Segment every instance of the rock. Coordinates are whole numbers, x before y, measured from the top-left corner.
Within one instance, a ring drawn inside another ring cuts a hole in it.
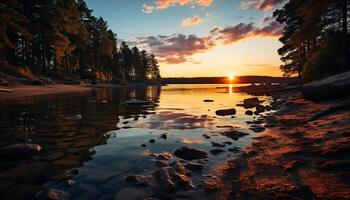
[[[233,143],[229,141],[225,141],[224,144],[228,145],[232,145]]]
[[[182,146],[184,147],[179,148],[175,150],[174,155],[180,158],[187,160],[191,160],[207,158],[208,157],[208,153],[203,150],[198,149],[190,147]]]
[[[241,148],[237,147],[232,147],[234,148],[229,148],[228,151],[235,153],[241,153],[242,152]]]
[[[241,136],[242,137],[249,135],[248,133],[238,131],[234,130],[230,131],[228,131],[222,132],[222,136],[223,135],[234,140],[238,140]]]
[[[147,176],[143,175],[131,175],[126,177],[123,179],[127,182],[130,182],[136,184],[134,185],[143,186],[149,186],[152,180],[152,176],[148,175]]]
[[[147,147],[147,145],[145,144],[141,144],[141,147]]]
[[[186,168],[192,170],[202,170],[204,166],[204,164],[196,163],[190,163],[186,165]]]
[[[266,111],[271,111],[272,109],[272,107],[267,105],[267,106],[264,107]]]
[[[214,100],[207,99],[205,100],[203,101],[205,102],[214,102]]]
[[[61,190],[53,189],[47,189],[47,190],[39,192],[35,197],[35,199],[40,200],[66,200],[70,199],[70,194],[67,193]]]
[[[262,126],[258,125],[254,125],[256,124],[252,125],[248,128],[251,130],[258,133],[258,132],[262,132],[266,130],[266,128]]]
[[[155,143],[155,139],[151,139],[150,138],[149,143]]]
[[[215,147],[224,147],[227,145],[219,143],[215,142],[212,142],[212,146]]]
[[[348,96],[348,95],[350,91],[350,71],[342,73],[321,80],[312,82],[304,85],[303,86],[302,90],[304,98],[308,99],[309,100],[318,101],[337,98],[344,97]]]
[[[258,111],[260,113],[265,112],[265,107],[261,105],[257,105],[256,107],[256,111]]]
[[[225,151],[222,149],[212,149],[211,151],[210,149],[210,153],[213,155],[217,155]]]
[[[252,98],[245,99],[243,100],[243,104],[244,108],[250,109],[248,108],[253,108],[259,105],[260,103],[259,99],[256,97]]]
[[[5,159],[16,160],[26,158],[30,156],[36,155],[40,153],[42,151],[42,147],[40,145],[34,144],[17,144],[5,147],[4,147],[0,149],[0,159]]]
[[[166,162],[158,160],[155,161],[155,166],[160,167],[168,167],[169,166]]]
[[[247,115],[252,116],[254,114],[253,111],[249,110],[248,110],[244,113]]]
[[[157,184],[157,189],[161,195],[162,196],[167,196],[171,193],[175,193],[181,189],[193,189],[194,187],[192,182],[189,177],[182,173],[182,172],[174,170],[172,167],[164,167],[154,172],[153,175]]]
[[[235,115],[236,113],[236,109],[232,108],[233,109],[228,109],[218,110],[216,111],[216,115],[221,116]]]
[[[210,139],[212,137],[207,134],[203,134],[202,136],[207,139]]]
[[[66,181],[66,185],[69,187],[72,187],[76,182],[75,181],[71,179],[67,179]]]
[[[167,133],[164,133],[160,135],[160,138],[165,139],[167,139]]]
[[[164,153],[156,154],[155,153],[156,159],[163,160],[171,160],[173,158],[171,154],[167,152],[162,152]]]

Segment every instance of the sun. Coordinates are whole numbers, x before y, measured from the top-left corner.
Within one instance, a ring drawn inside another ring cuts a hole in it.
[[[228,79],[231,81],[232,81],[236,78],[235,77],[232,73],[228,75]]]

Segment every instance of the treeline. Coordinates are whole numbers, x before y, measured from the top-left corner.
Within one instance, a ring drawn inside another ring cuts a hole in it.
[[[188,78],[184,77],[180,78],[162,78],[162,83],[165,84],[225,84],[229,83],[240,84],[250,84],[265,83],[269,84],[276,83],[292,85],[294,85],[297,83],[297,79],[294,77],[280,77],[260,76],[238,76],[232,81],[231,81],[226,77],[202,77]]]
[[[1,0],[0,5],[0,71],[10,73],[17,73],[26,74],[31,73],[39,75],[50,75],[61,78],[74,79],[95,79],[103,81],[110,81],[114,80],[121,81],[154,82],[160,81],[159,67],[156,59],[154,55],[149,53],[144,50],[140,50],[136,47],[130,48],[124,41],[118,46],[116,34],[108,28],[107,23],[102,17],[98,18],[92,15],[92,11],[83,0]]]
[[[297,74],[305,81],[315,80],[349,70],[348,20],[349,4],[348,0],[289,0],[284,7],[275,11],[274,15],[279,23],[285,24],[284,32],[280,40],[285,45],[277,51],[281,55],[281,59],[284,63],[280,68],[287,76]]]

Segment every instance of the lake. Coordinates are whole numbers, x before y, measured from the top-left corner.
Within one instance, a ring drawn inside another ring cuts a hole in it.
[[[0,102],[1,117],[0,126],[0,147],[21,143],[31,143],[40,145],[43,149],[40,154],[19,160],[11,159],[2,160],[0,164],[0,199],[26,199],[34,197],[36,193],[47,188],[54,188],[65,191],[70,194],[73,199],[115,199],[126,188],[134,188],[134,185],[123,180],[126,176],[136,174],[146,174],[157,169],[154,154],[165,152],[173,153],[178,147],[189,146],[204,150],[208,152],[214,148],[212,142],[224,144],[223,152],[217,155],[209,154],[203,169],[199,171],[193,171],[191,177],[194,185],[198,185],[209,175],[215,175],[212,168],[225,160],[240,155],[240,150],[250,143],[255,134],[246,122],[259,117],[246,115],[244,107],[236,107],[243,99],[253,97],[247,94],[235,93],[232,85],[169,85],[161,87],[157,86],[101,89],[80,93],[29,97]],[[250,134],[235,141],[219,133],[228,129],[234,129]],[[215,110],[236,108],[237,112],[236,116],[216,116]],[[132,106],[123,103],[133,99],[152,101],[152,103],[140,106]],[[267,104],[272,100],[269,96],[258,97]],[[214,102],[203,102],[207,99]],[[210,137],[203,137],[204,133]],[[151,139],[156,141],[150,144]],[[229,151],[235,148],[237,151]],[[190,161],[181,161],[185,163]]]

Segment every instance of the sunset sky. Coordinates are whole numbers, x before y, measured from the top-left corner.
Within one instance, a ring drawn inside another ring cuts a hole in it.
[[[276,50],[282,46],[278,39],[283,27],[272,19],[272,12],[283,5],[284,0],[97,0],[87,0],[88,6],[94,10],[94,15],[101,16],[108,21],[109,27],[118,34],[119,40],[126,41],[132,46],[136,45],[141,48],[149,49],[156,54],[160,62],[161,76],[166,77],[187,77],[210,76],[226,76],[232,73],[236,75],[262,75],[281,76],[282,74],[279,69],[281,62]]]

